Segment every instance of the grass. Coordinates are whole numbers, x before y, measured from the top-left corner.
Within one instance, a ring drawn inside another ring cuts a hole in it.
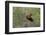
[[[40,27],[40,8],[36,8],[26,7],[13,7],[13,28],[24,27],[24,25],[27,25],[27,27],[36,27]],[[26,14],[29,14],[27,13],[32,13],[32,17],[34,21],[31,23],[25,18]],[[28,25],[29,23],[29,26]]]

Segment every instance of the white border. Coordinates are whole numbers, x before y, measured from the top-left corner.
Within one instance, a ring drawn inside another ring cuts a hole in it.
[[[15,32],[26,31],[32,31],[43,30],[43,5],[39,5],[29,4],[22,4],[10,3],[9,6],[9,32]],[[36,8],[40,8],[40,27],[35,27],[23,28],[12,28],[13,26],[13,20],[12,22],[13,18],[12,15],[13,17],[13,7],[31,7]]]

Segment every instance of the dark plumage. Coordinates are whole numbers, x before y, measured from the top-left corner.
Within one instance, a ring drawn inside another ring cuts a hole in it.
[[[33,15],[31,14],[27,15],[26,17],[29,21],[33,22],[33,20],[31,16]]]

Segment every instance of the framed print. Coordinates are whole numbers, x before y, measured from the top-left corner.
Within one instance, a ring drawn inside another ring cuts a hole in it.
[[[45,3],[32,2],[26,2],[14,1],[6,1],[5,4],[5,34],[10,34],[23,33],[27,33],[40,32],[44,32],[45,30]]]

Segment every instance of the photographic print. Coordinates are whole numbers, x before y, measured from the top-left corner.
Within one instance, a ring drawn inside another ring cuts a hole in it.
[[[6,1],[5,4],[5,33],[8,34],[23,33],[29,33],[33,32],[31,33],[36,32],[44,32],[45,30],[45,4],[44,3],[40,3],[30,2],[23,2],[11,1]]]
[[[26,7],[13,7],[13,28],[17,28],[26,27],[40,27],[40,8],[36,8]]]

